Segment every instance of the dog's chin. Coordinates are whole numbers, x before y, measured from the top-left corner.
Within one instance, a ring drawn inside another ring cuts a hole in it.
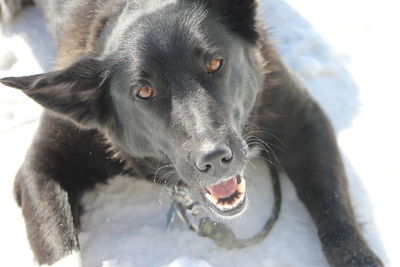
[[[214,184],[203,188],[202,193],[203,199],[207,204],[210,210],[219,217],[228,218],[236,216],[242,213],[245,209],[247,203],[246,198],[246,182],[242,175],[237,175],[227,179],[217,184]]]

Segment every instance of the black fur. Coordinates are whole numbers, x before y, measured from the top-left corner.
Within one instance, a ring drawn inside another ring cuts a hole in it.
[[[58,46],[56,71],[25,77],[0,79],[3,84],[20,89],[46,108],[37,134],[16,179],[15,190],[17,200],[23,211],[31,246],[39,263],[53,263],[71,252],[79,250],[76,232],[79,222],[79,202],[81,194],[95,185],[121,173],[130,173],[156,180],[163,178],[163,172],[157,172],[157,166],[172,165],[178,174],[173,179],[185,182],[199,198],[204,187],[240,173],[247,164],[249,147],[245,142],[247,136],[252,135],[264,143],[283,148],[276,151],[275,163],[287,173],[315,222],[325,255],[332,266],[382,266],[381,262],[367,246],[355,221],[348,194],[344,169],[331,126],[321,109],[304,89],[291,77],[268,40],[262,27],[256,18],[256,0],[176,0],[164,1],[88,0],[71,2],[48,0],[37,0],[45,15]],[[137,97],[137,89],[145,85],[155,88],[155,97],[147,101]],[[222,69],[212,74],[206,72],[205,63],[214,58],[223,58]],[[199,158],[210,162],[205,170],[198,167]]]
[[[219,18],[219,21],[226,25],[227,28],[246,39],[250,42],[256,42],[259,36],[258,31],[256,27],[256,21],[255,17],[257,8],[257,0],[188,0],[181,0],[184,2],[193,2],[204,5],[208,11],[218,14]]]

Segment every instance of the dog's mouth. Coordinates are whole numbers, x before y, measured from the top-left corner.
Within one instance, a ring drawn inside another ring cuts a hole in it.
[[[246,200],[246,182],[244,178],[240,175],[235,176],[216,184],[207,187],[203,189],[203,194],[206,200],[217,214],[225,216],[233,216],[238,214],[244,209]]]

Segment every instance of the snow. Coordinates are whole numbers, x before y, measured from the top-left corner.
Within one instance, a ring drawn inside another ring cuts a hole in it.
[[[400,45],[400,36],[395,34],[400,21],[395,11],[398,7],[396,1],[356,0],[320,1],[316,0],[269,0],[262,2],[262,14],[284,60],[324,108],[334,124],[346,164],[351,196],[357,219],[368,242],[388,266],[400,266],[399,246],[400,230],[400,219],[397,205],[400,201],[398,190],[400,178],[400,167],[398,159],[400,129],[399,122],[400,107],[397,103],[400,95],[399,84],[396,73],[400,55],[397,50]],[[162,187],[128,177],[117,177],[106,186],[101,186],[85,196],[86,212],[83,218],[82,231],[79,236],[83,266],[123,267],[128,266],[192,266],[196,267],[221,266],[326,266],[315,228],[304,206],[298,199],[288,178],[282,176],[283,201],[281,215],[269,236],[260,245],[240,250],[225,250],[218,247],[210,240],[197,236],[178,222],[170,232],[165,231],[166,215],[169,205],[168,195]],[[36,128],[41,108],[20,92],[0,85],[0,147],[4,150],[0,154],[1,169],[0,190],[0,237],[1,263],[5,266],[34,266],[33,256],[27,243],[23,219],[13,199],[12,192],[13,178],[21,163]],[[53,63],[55,49],[38,10],[30,7],[22,13],[11,26],[0,26],[0,77],[27,75],[49,70]],[[247,171],[250,209],[236,220],[227,222],[240,237],[248,237],[257,232],[270,214],[273,200],[271,191],[261,194],[255,188],[265,187],[270,189],[270,181],[267,175],[268,171],[262,163],[255,161]],[[77,255],[71,255],[66,262]]]
[[[79,252],[73,252],[68,255],[64,257],[58,261],[52,264],[51,263],[51,267],[82,267],[82,265],[81,256]],[[42,267],[49,267],[49,265],[42,265]]]

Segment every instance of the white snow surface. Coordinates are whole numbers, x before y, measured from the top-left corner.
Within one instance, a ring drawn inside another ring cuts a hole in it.
[[[400,201],[399,187],[400,171],[398,152],[400,148],[399,105],[400,88],[397,76],[400,41],[397,27],[400,21],[395,10],[399,10],[396,1],[385,0],[379,1],[343,0],[329,1],[307,0],[268,0],[261,3],[262,15],[283,59],[324,108],[334,125],[349,177],[350,193],[356,216],[365,237],[370,245],[388,266],[400,266],[399,246],[400,232],[400,219],[397,205]],[[280,217],[269,236],[259,245],[240,250],[226,250],[218,247],[210,240],[200,237],[186,229],[183,224],[176,223],[170,232],[165,231],[166,215],[170,201],[164,189],[160,186],[130,177],[118,177],[85,196],[86,213],[83,217],[82,231],[79,235],[83,266],[123,267],[128,266],[167,266],[171,267],[250,266],[282,267],[291,266],[327,266],[312,220],[296,195],[292,184],[286,176],[282,175],[283,202]],[[2,266],[35,266],[34,260],[27,241],[24,224],[20,209],[15,204],[12,193],[13,178],[23,160],[27,148],[35,131],[41,111],[40,107],[20,92],[0,85],[0,161],[1,165],[0,194],[0,251]],[[22,12],[12,25],[0,25],[0,77],[35,74],[51,69],[54,58],[55,48],[39,11],[35,8],[30,8]],[[240,237],[245,237],[257,233],[269,215],[273,202],[268,171],[262,162],[254,162],[246,173],[250,207],[243,216],[228,222]],[[265,187],[263,192],[255,189]],[[64,266],[74,266],[70,262]]]

